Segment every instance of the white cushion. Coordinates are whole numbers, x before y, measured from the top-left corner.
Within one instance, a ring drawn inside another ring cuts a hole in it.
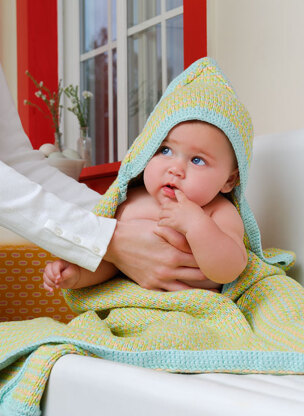
[[[253,163],[250,169],[247,196],[248,202],[254,213],[261,231],[263,248],[276,247],[295,251],[297,256],[296,266],[288,274],[304,284],[304,217],[303,213],[304,203],[304,129],[295,131],[256,137],[254,143]]]

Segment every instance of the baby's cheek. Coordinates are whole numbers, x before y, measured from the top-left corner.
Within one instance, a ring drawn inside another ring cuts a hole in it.
[[[185,196],[191,201],[195,203],[200,206],[202,206],[203,198],[203,192],[199,187],[199,185],[198,185],[194,187],[193,186],[189,187],[187,187],[184,191]]]
[[[150,195],[154,196],[156,188],[157,182],[155,174],[153,173],[155,169],[154,168],[154,162],[152,158],[151,160],[147,165],[144,171],[144,173],[143,178],[145,187],[147,191]]]
[[[193,202],[202,207],[208,204],[217,194],[217,193],[212,191],[208,185],[201,180],[196,180],[196,182],[194,181],[186,186],[185,187],[184,192],[188,199]]]

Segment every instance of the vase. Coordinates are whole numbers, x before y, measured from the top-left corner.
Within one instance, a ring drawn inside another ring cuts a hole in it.
[[[92,165],[92,141],[90,137],[88,135],[88,127],[80,127],[80,137],[78,138],[77,145],[77,150],[81,158],[81,159],[85,160],[84,168]]]
[[[72,177],[73,179],[78,180],[82,169],[84,166],[84,160],[80,159],[57,158],[56,158],[47,158],[47,163],[51,166],[56,168],[68,176]]]
[[[55,143],[54,143],[59,152],[61,152],[63,150],[62,139],[62,133],[60,132],[56,132],[54,133],[55,139]]]

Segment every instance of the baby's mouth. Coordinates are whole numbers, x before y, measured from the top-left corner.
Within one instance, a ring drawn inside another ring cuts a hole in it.
[[[168,184],[167,184],[163,186],[163,189],[164,195],[170,198],[174,199],[175,197],[175,190],[177,189],[174,185]]]

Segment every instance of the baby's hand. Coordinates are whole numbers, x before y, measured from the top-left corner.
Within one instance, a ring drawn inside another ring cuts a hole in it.
[[[44,283],[43,285],[46,290],[53,293],[54,288],[73,288],[76,284],[80,278],[80,267],[74,264],[67,262],[63,260],[57,260],[54,262],[48,263],[44,271],[43,277]]]
[[[196,225],[196,219],[204,213],[201,207],[195,203],[189,200],[183,192],[177,189],[176,188],[175,193],[176,200],[167,198],[161,207],[158,224],[160,226],[166,226],[170,227],[183,234],[186,235],[188,228]]]

